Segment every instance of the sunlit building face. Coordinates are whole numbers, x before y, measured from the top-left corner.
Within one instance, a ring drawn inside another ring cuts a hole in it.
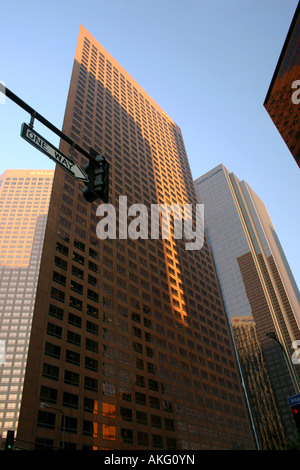
[[[1,367],[0,386],[1,390],[0,403],[0,434],[5,437],[8,430],[16,430],[18,426],[19,411],[22,398],[22,391],[31,331],[32,317],[33,316],[41,256],[53,181],[54,171],[49,170],[6,170],[0,177],[0,344],[3,348],[5,353]]]

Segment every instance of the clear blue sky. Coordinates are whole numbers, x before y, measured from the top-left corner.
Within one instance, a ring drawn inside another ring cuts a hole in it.
[[[81,23],[131,75],[181,128],[194,179],[221,163],[250,185],[266,205],[298,285],[300,280],[299,247],[299,203],[300,199],[299,170],[286,146],[263,106],[265,97],[298,1],[293,0],[65,0],[46,2],[2,1],[0,34],[1,46],[0,79],[10,89],[60,129],[62,125],[79,28]],[[29,122],[28,114],[7,98],[6,103],[0,105],[0,174],[8,168],[54,168],[54,163],[19,137],[22,122]],[[35,129],[58,146],[58,137],[36,121]]]

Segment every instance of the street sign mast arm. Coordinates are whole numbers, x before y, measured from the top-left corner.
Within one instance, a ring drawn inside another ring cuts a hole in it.
[[[40,114],[37,112],[20,98],[16,95],[10,90],[2,84],[0,82],[0,91],[13,101],[19,106],[29,113],[33,117],[38,120],[61,138],[71,145],[75,149],[83,155],[90,160],[93,160],[93,158],[90,153],[89,153],[81,147],[69,137],[61,131]]]

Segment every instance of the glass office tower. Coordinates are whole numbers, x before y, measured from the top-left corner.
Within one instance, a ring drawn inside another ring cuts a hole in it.
[[[35,297],[45,230],[53,179],[54,171],[48,170],[7,170],[0,177],[0,340],[4,350],[4,355],[0,368],[1,372],[0,381],[0,433],[5,439],[7,430],[17,430],[27,356],[31,330],[31,325],[35,302]]]
[[[138,202],[150,210],[152,204],[198,204],[180,128],[173,121],[95,39],[81,26],[79,35],[63,126],[63,131],[88,151],[91,147],[105,156],[110,165],[109,203],[116,209],[118,229],[116,239],[99,240],[96,229],[100,219],[96,213],[99,202],[88,204],[82,195],[83,185],[70,177],[60,168],[56,168],[42,258],[17,438],[31,443],[32,448],[103,449],[251,449],[255,446],[230,332],[211,253],[206,241],[200,250],[186,250],[185,238],[122,238],[119,234],[124,232],[119,207],[120,196],[127,196],[128,207]],[[82,167],[88,159],[74,151],[74,159]],[[61,142],[61,151],[69,153],[68,146]]]
[[[274,72],[265,100],[264,106],[285,142],[299,167],[300,165],[300,121],[299,117],[300,103],[300,2],[298,4]]]
[[[227,313],[230,319],[240,359],[256,426],[262,448],[275,448],[284,446],[287,437],[293,433],[294,427],[287,399],[299,391],[299,365],[292,362],[293,342],[300,339],[299,325],[300,321],[299,300],[299,292],[270,218],[263,203],[245,181],[241,181],[220,164],[194,182],[199,201],[205,205],[205,227],[214,258]],[[273,331],[282,345],[291,365],[291,371],[286,367],[285,356],[277,343],[266,335],[269,331]]]

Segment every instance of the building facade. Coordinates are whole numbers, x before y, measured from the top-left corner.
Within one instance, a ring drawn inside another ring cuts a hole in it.
[[[97,229],[100,218],[96,213],[99,202],[88,204],[82,195],[83,184],[73,180],[59,167],[55,173],[39,278],[17,440],[30,442],[34,448],[101,449],[253,449],[255,444],[230,332],[211,253],[206,238],[202,249],[186,250],[186,240],[173,237],[125,237],[126,222],[119,206],[121,196],[127,196],[128,207],[138,203],[150,210],[152,205],[197,204],[196,194],[180,129],[170,118],[96,40],[81,25],[62,131],[88,151],[92,147],[110,162],[109,204],[116,209],[117,229],[115,238],[99,239]],[[83,166],[88,160],[74,151],[76,162]],[[61,142],[61,150],[66,154],[69,150],[68,146]]]
[[[276,67],[268,92],[265,99],[264,105],[275,125],[285,142],[299,167],[300,165],[300,121],[299,117],[300,105],[300,2],[296,10]]]
[[[1,365],[0,388],[0,435],[5,438],[7,430],[17,430],[23,387],[24,376],[31,330],[31,325],[35,302],[35,297],[45,230],[54,173],[50,170],[7,170],[0,177],[0,339],[4,352]]]
[[[207,236],[212,250],[220,283],[226,310],[231,323],[243,375],[260,445],[264,449],[283,448],[288,437],[293,434],[294,426],[287,399],[299,392],[299,364],[294,364],[291,359],[294,352],[293,343],[300,340],[299,326],[300,322],[299,291],[294,279],[267,211],[263,203],[245,181],[241,181],[223,166],[219,165],[195,181],[195,185],[199,201],[205,205],[205,224]],[[276,334],[284,349],[285,355],[277,342],[267,336],[270,331]],[[286,367],[285,356],[289,358],[291,370]]]

